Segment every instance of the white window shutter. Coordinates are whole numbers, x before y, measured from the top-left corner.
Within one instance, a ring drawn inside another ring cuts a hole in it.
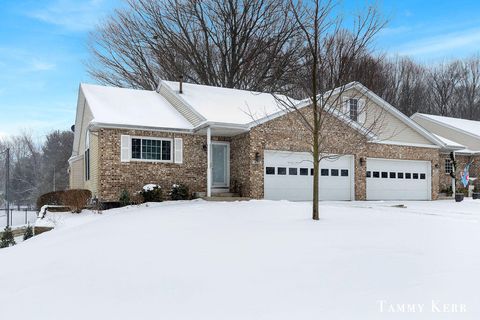
[[[131,158],[131,139],[129,135],[121,135],[121,162],[129,162]]]
[[[350,112],[349,99],[348,97],[344,97],[343,100],[343,106],[342,111],[343,115],[349,118],[350,116]]]
[[[365,124],[366,120],[366,108],[365,99],[364,101],[363,99],[358,101],[358,122],[363,125]]]
[[[181,138],[175,138],[174,141],[174,162],[179,164],[183,163],[183,139]]]

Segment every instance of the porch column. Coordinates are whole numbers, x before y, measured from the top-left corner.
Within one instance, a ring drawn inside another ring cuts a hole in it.
[[[211,197],[211,167],[212,169],[211,160],[211,130],[210,126],[208,127],[207,128],[207,197]]]

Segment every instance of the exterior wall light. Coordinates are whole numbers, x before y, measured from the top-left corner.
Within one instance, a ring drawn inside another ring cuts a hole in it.
[[[260,154],[261,153],[257,152],[255,154],[255,161],[258,162],[261,160]]]
[[[360,157],[359,161],[361,166],[364,166],[365,162],[366,164],[366,159],[364,157]]]

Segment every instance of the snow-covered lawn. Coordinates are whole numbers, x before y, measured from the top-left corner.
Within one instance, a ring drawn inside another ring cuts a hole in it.
[[[209,319],[303,319],[367,319],[480,319],[480,201],[392,202],[325,202],[321,204],[321,222],[310,221],[310,203],[259,201],[225,203],[198,201],[188,202],[167,202],[105,211],[102,215],[86,212],[79,214],[53,214],[57,228],[11,248],[0,250],[0,319]],[[437,307],[444,304],[455,305],[458,311],[467,308],[465,313],[439,313]],[[409,304],[403,313],[390,313],[389,304]],[[406,204],[407,208],[391,207],[400,203]]]

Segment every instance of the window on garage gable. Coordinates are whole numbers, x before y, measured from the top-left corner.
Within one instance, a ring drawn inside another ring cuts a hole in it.
[[[349,107],[349,115],[350,119],[354,121],[358,121],[359,106],[359,102],[358,99],[352,99],[349,99],[348,103]]]

